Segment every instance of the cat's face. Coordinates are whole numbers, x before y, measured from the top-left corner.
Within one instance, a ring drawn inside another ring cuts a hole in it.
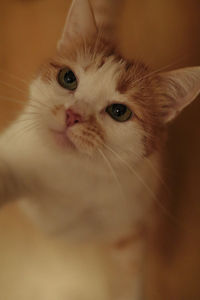
[[[113,156],[112,150],[118,153],[124,159],[130,159],[133,163],[148,153],[152,145],[152,139],[156,129],[153,114],[155,107],[152,97],[152,88],[149,81],[142,78],[147,75],[147,68],[141,64],[129,63],[114,53],[108,44],[102,41],[97,41],[95,36],[84,48],[83,45],[79,45],[79,49],[72,47],[63,55],[51,60],[42,67],[39,76],[32,85],[31,92],[32,103],[38,103],[36,108],[38,121],[43,126],[42,134],[44,134],[59,148],[66,152],[83,153],[93,157],[99,156],[101,151],[109,153],[108,155]],[[151,106],[143,101],[147,93],[150,94],[148,101],[151,102]],[[97,47],[98,51],[94,48]]]
[[[40,126],[39,130],[43,139],[50,142],[49,147],[56,147],[66,153],[85,154],[95,159],[106,152],[110,159],[117,159],[118,155],[129,163],[135,163],[141,158],[150,154],[159,147],[161,133],[165,123],[170,120],[190,102],[191,102],[199,91],[199,68],[193,68],[186,71],[177,71],[164,74],[150,73],[144,64],[126,61],[122,56],[118,55],[107,37],[97,30],[93,13],[88,1],[78,1],[74,0],[62,38],[59,44],[57,56],[41,67],[40,73],[31,86],[31,105],[29,109],[33,111]]]

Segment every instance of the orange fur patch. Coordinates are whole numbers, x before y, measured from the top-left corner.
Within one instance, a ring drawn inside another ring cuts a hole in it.
[[[118,250],[123,250],[129,247],[134,245],[136,243],[141,240],[145,237],[145,232],[144,228],[140,228],[138,231],[129,236],[123,238],[114,244],[114,248],[116,248]]]
[[[60,109],[61,111],[61,109],[65,107],[62,105],[57,105],[53,107],[51,111],[52,111],[53,115],[56,115]]]

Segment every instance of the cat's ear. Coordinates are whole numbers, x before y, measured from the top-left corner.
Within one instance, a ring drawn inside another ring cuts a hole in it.
[[[67,17],[62,36],[57,46],[57,47],[59,51],[62,47],[66,47],[66,46],[72,39],[77,37],[85,39],[88,37],[97,33],[97,28],[93,12],[89,0],[73,0]]]
[[[160,74],[164,84],[164,90],[162,95],[165,99],[162,105],[162,113],[165,123],[169,122],[175,118],[179,113],[197,97],[200,92],[200,67],[188,67],[190,68],[185,68]]]

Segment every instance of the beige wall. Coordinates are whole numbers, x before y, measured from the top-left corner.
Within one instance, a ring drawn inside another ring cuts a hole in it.
[[[162,224],[158,240],[160,247],[155,246],[154,253],[151,257],[153,267],[150,271],[151,276],[150,294],[153,300],[195,300],[200,299],[199,277],[200,273],[200,236],[199,231],[200,221],[200,129],[200,98],[186,110],[170,128],[170,136],[167,147],[168,159],[166,170],[169,179],[167,184],[171,187],[171,192],[168,198],[168,206],[171,211],[172,217],[162,215]],[[70,0],[0,0],[0,128],[6,127],[20,109],[21,105],[10,102],[10,98],[23,101],[27,101],[27,84],[19,80],[30,81],[35,71],[43,59],[53,54],[55,50],[56,41],[61,31]],[[149,63],[155,68],[186,66],[200,64],[200,28],[199,24],[200,12],[200,0],[127,0],[119,23],[119,31],[120,45],[124,54],[129,57],[140,57]],[[12,234],[14,227],[19,229],[17,234],[27,236],[27,228],[23,230],[24,226],[20,216],[16,213],[14,208],[7,208],[0,216],[0,227],[4,225],[4,234],[0,236],[1,244],[7,240],[12,241]]]

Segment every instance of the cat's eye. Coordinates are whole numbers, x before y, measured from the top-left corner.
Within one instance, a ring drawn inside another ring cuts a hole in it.
[[[115,120],[119,122],[123,122],[127,121],[131,118],[133,113],[132,112],[126,105],[120,104],[112,104],[106,108],[106,112]]]
[[[76,89],[78,84],[77,79],[75,75],[72,70],[66,67],[66,68],[60,70],[60,71],[58,75],[58,83],[64,88],[72,91]]]

